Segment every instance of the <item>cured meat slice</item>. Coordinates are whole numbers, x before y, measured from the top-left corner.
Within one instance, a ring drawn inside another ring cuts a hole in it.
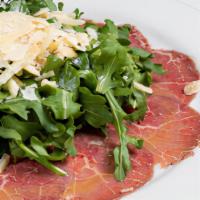
[[[153,77],[154,81],[153,87],[154,91],[154,94],[158,95],[157,94],[169,97],[169,96],[174,97],[175,97],[181,101],[181,103],[187,104],[195,97],[193,96],[187,96],[185,95],[183,90],[186,84],[192,81],[200,79],[199,78],[199,74],[196,69],[195,66],[194,62],[189,57],[184,54],[175,51],[159,50],[153,50],[152,53],[153,53],[155,57],[153,60],[155,63],[159,63],[163,65],[163,67],[166,71],[165,75],[156,75],[155,73]]]
[[[155,163],[159,163],[163,166],[167,166],[171,164],[177,163],[186,157],[192,154],[192,150],[197,146],[200,139],[200,115],[196,112],[190,108],[184,105],[179,103],[176,99],[169,97],[161,96],[157,96],[155,95],[149,98],[149,110],[143,122],[128,125],[130,135],[136,135],[144,139],[144,144],[145,148],[149,150],[154,155]]]
[[[67,161],[58,165],[68,172],[69,176],[61,177],[53,174],[36,163],[32,161],[26,161],[10,166],[4,174],[0,176],[0,199],[3,200],[76,200],[109,200],[114,199],[133,191],[145,184],[151,178],[153,169],[153,161],[152,154],[145,150],[136,151],[132,152],[131,159],[133,167],[124,182],[117,182],[113,176],[114,165],[111,151],[113,151],[111,147],[105,144],[104,137],[99,136],[96,134],[78,134],[75,141],[78,149],[78,155],[74,158],[68,158]]]
[[[149,45],[148,41],[142,33],[134,26],[133,26],[131,30],[130,36],[131,46],[132,46],[145,49],[146,50],[150,51],[151,47],[150,49],[150,43]]]

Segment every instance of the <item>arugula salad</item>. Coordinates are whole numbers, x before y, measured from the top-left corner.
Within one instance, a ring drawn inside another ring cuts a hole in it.
[[[76,9],[73,13],[68,15],[62,11],[63,3],[56,4],[51,0],[12,0],[8,1],[1,1],[0,10],[0,124],[0,156],[10,155],[13,161],[17,162],[24,158],[34,160],[53,172],[62,176],[68,173],[57,167],[54,162],[63,160],[68,156],[76,156],[76,147],[74,143],[74,137],[82,127],[89,126],[101,130],[106,135],[106,127],[109,123],[114,125],[119,138],[120,144],[114,148],[113,153],[115,165],[114,175],[118,181],[123,181],[131,167],[127,145],[131,144],[140,149],[143,145],[143,139],[128,136],[124,120],[137,121],[142,120],[147,110],[147,98],[152,92],[150,86],[152,82],[151,71],[162,75],[164,71],[161,66],[152,62],[152,54],[142,49],[130,46],[129,36],[131,29],[131,25],[116,26],[113,21],[106,19],[104,24],[100,25],[81,19],[83,13]],[[126,107],[131,107],[131,111],[127,112]]]

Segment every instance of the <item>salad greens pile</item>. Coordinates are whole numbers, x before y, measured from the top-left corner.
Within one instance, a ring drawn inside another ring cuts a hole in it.
[[[48,79],[51,81],[56,81],[58,87],[54,87],[49,85],[42,86],[30,76],[25,76],[21,79],[25,85],[37,84],[36,93],[38,100],[27,100],[20,94],[15,98],[10,99],[6,98],[8,94],[2,89],[0,93],[0,110],[1,116],[0,120],[1,124],[0,131],[0,155],[7,153],[11,154],[15,162],[20,158],[28,158],[37,162],[59,175],[66,175],[66,172],[54,165],[52,161],[60,161],[65,159],[67,155],[76,156],[76,148],[74,144],[74,138],[76,131],[87,125],[101,130],[105,133],[105,128],[108,123],[114,124],[120,140],[120,145],[116,147],[113,152],[115,164],[115,176],[117,180],[123,180],[131,167],[127,145],[131,144],[140,149],[143,145],[143,141],[139,138],[128,136],[124,120],[137,121],[142,120],[147,109],[147,94],[134,86],[134,82],[140,83],[145,86],[150,86],[152,81],[151,72],[162,74],[165,72],[160,65],[151,62],[152,54],[142,49],[130,46],[129,34],[131,30],[131,26],[127,25],[118,27],[110,20],[105,20],[105,24],[101,26],[87,22],[83,27],[75,27],[75,31],[85,32],[88,27],[95,29],[98,34],[98,45],[93,45],[85,52],[78,52],[78,58],[62,60],[54,55],[48,56],[47,61],[43,69],[43,74],[53,70],[56,75]],[[11,11],[15,10],[29,14],[32,14],[42,8],[47,7],[51,10],[62,9],[64,4],[60,3],[56,6],[51,0],[13,0],[1,5],[1,11]],[[76,8],[75,12],[77,19],[83,14]],[[133,108],[131,113],[126,112],[126,107]]]

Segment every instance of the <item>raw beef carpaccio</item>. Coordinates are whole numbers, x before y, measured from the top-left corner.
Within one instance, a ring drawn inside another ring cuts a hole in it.
[[[89,133],[77,133],[75,138],[78,154],[75,158],[69,157],[62,163],[57,165],[68,172],[68,176],[62,177],[55,175],[33,161],[25,160],[15,165],[10,165],[3,174],[0,175],[0,200],[111,200],[120,198],[124,195],[132,192],[142,186],[152,178],[154,165],[158,163],[162,166],[167,166],[179,162],[192,154],[192,150],[197,146],[200,139],[200,115],[187,106],[193,97],[185,96],[183,92],[184,87],[188,82],[199,79],[199,75],[192,60],[188,56],[174,51],[156,50],[152,50],[145,37],[134,27],[132,30],[130,37],[133,46],[140,47],[152,52],[155,56],[154,61],[163,64],[167,74],[160,76],[154,74],[154,82],[152,87],[154,91],[153,95],[148,98],[148,111],[143,121],[136,123],[127,123],[128,130],[128,134],[132,135],[136,135],[144,139],[144,148],[138,151],[130,146],[130,150],[132,165],[132,169],[128,174],[124,182],[117,182],[113,177],[114,164],[113,161],[112,151],[117,142],[116,132],[112,126],[108,126],[108,135],[106,138],[100,133],[95,130],[90,130]]]

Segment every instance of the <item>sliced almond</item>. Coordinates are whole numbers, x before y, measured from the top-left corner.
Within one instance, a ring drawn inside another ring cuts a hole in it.
[[[143,84],[136,82],[134,82],[134,87],[139,90],[149,94],[152,94],[153,92],[152,88],[145,86]]]
[[[184,91],[185,95],[192,95],[198,93],[200,90],[200,80],[196,80],[198,81],[193,81],[189,83],[185,86]]]

